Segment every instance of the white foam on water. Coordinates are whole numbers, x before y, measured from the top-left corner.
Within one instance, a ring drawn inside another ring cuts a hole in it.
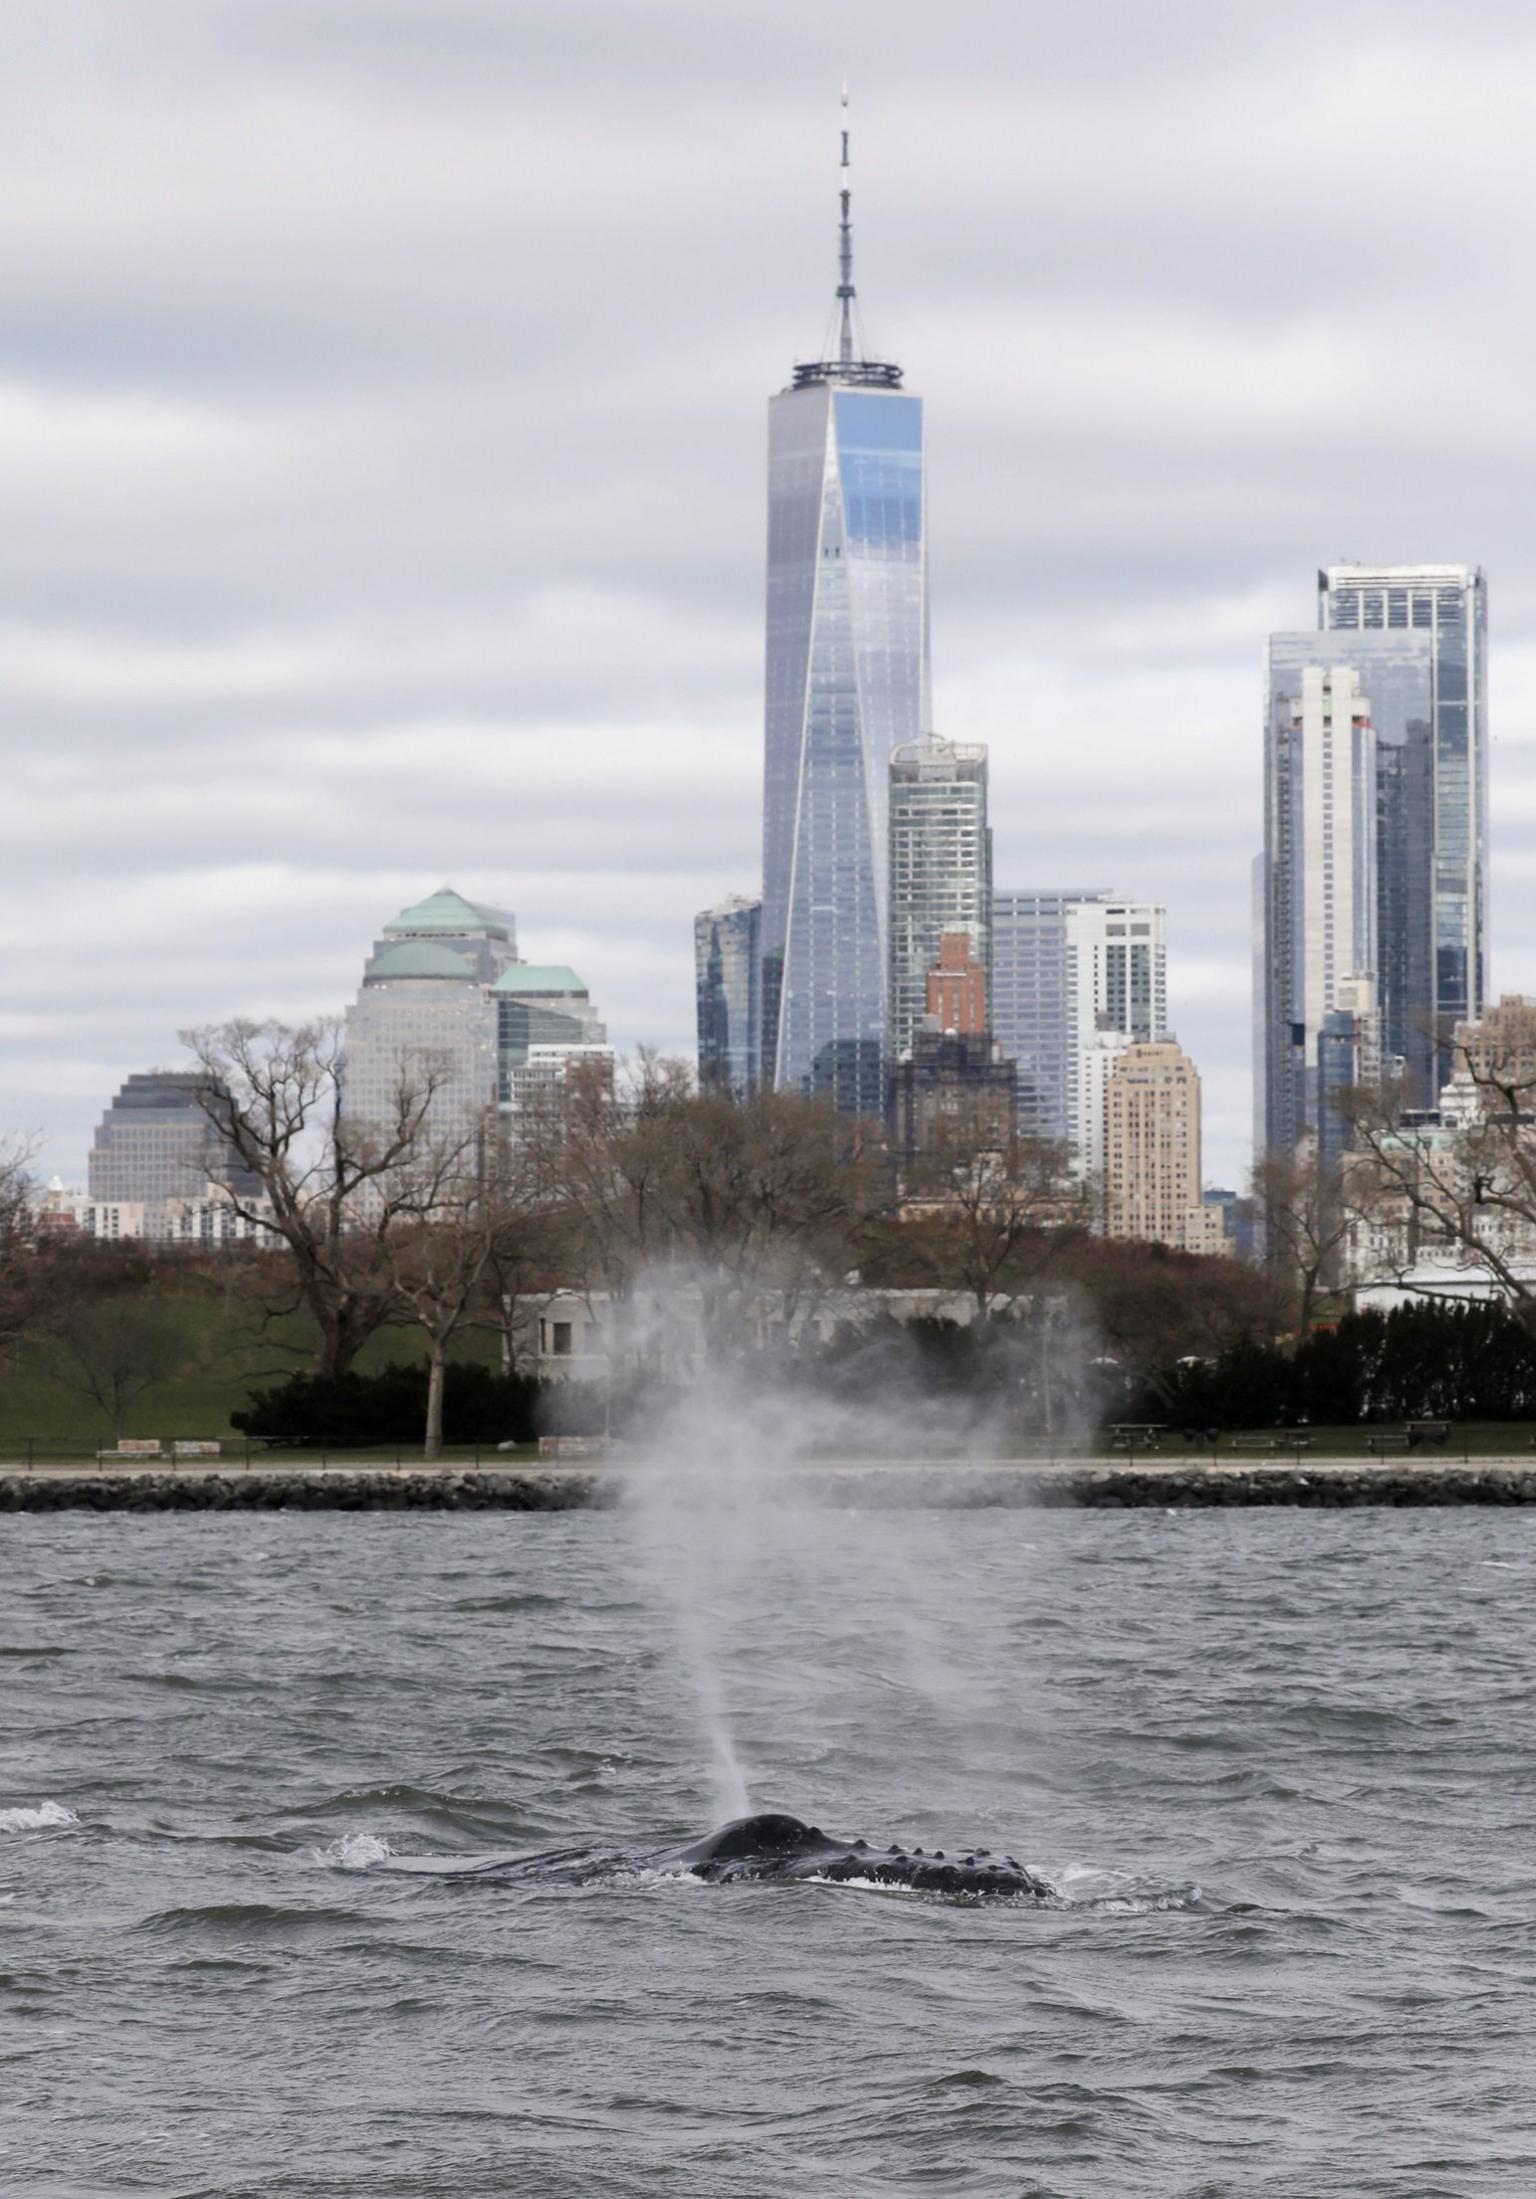
[[[33,1806],[0,1807],[0,1833],[78,1825],[78,1815],[65,1806],[50,1799]]]
[[[1203,1899],[1203,1890],[1198,1884],[1190,1887],[1160,1894],[1094,1897],[1078,1899],[1061,1899],[1044,1905],[1066,1910],[1075,1909],[1110,1916],[1139,1916],[1163,1913],[1176,1913],[1196,1908]]]
[[[393,1851],[388,1841],[368,1833],[351,1833],[340,1837],[318,1852],[317,1859],[329,1867],[349,1871],[362,1871],[372,1868],[389,1859]]]

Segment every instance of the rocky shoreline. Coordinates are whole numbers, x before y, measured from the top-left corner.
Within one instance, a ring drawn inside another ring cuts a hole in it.
[[[1268,1506],[1310,1507],[1536,1504],[1536,1462],[1493,1460],[1465,1463],[1324,1461],[1223,1464],[1148,1460],[1135,1463],[873,1465],[860,1462],[790,1470],[785,1480],[797,1493],[843,1508],[1028,1508],[1169,1509]],[[623,1468],[539,1470],[351,1467],[335,1465],[170,1470],[62,1468],[0,1469],[0,1513],[334,1510],[548,1512],[605,1507],[620,1500]]]

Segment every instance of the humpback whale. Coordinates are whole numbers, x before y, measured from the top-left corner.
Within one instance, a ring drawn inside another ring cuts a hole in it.
[[[451,1858],[392,1856],[381,1867],[389,1871],[437,1877],[486,1879],[532,1885],[583,1885],[641,1874],[695,1878],[714,1885],[746,1881],[855,1881],[951,1895],[1044,1900],[1054,1889],[1011,1856],[996,1857],[984,1848],[949,1853],[893,1844],[880,1850],[863,1839],[836,1838],[785,1813],[764,1812],[732,1821],[694,1842],[657,1848],[561,1849],[535,1854]]]

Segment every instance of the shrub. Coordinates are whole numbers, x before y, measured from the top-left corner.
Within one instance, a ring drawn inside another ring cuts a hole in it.
[[[416,1445],[423,1441],[428,1374],[425,1364],[391,1363],[374,1374],[296,1375],[279,1385],[252,1393],[250,1406],[231,1415],[234,1426],[249,1435],[286,1448],[302,1449]],[[501,1442],[529,1442],[551,1424],[566,1432],[585,1432],[570,1425],[573,1418],[590,1428],[595,1403],[601,1427],[601,1404],[586,1395],[563,1395],[570,1385],[548,1384],[531,1375],[504,1375],[473,1362],[455,1362],[448,1366],[444,1402],[444,1441],[450,1445],[494,1445]]]

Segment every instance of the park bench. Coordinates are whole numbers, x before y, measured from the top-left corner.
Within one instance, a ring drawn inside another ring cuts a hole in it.
[[[1391,1452],[1405,1451],[1416,1446],[1407,1432],[1373,1433],[1367,1440],[1367,1447],[1372,1455],[1379,1458]]]
[[[217,1458],[221,1457],[221,1443],[215,1440],[178,1440],[173,1443],[173,1454],[176,1459]]]
[[[1130,1452],[1158,1450],[1159,1439],[1165,1431],[1164,1424],[1112,1424],[1109,1429],[1112,1449]]]
[[[115,1447],[96,1451],[97,1463],[142,1463],[161,1460],[165,1455],[160,1439],[121,1439]]]
[[[1311,1440],[1310,1435],[1281,1432],[1267,1434],[1239,1435],[1233,1437],[1233,1451],[1277,1455],[1282,1453],[1297,1452],[1310,1448]]]

